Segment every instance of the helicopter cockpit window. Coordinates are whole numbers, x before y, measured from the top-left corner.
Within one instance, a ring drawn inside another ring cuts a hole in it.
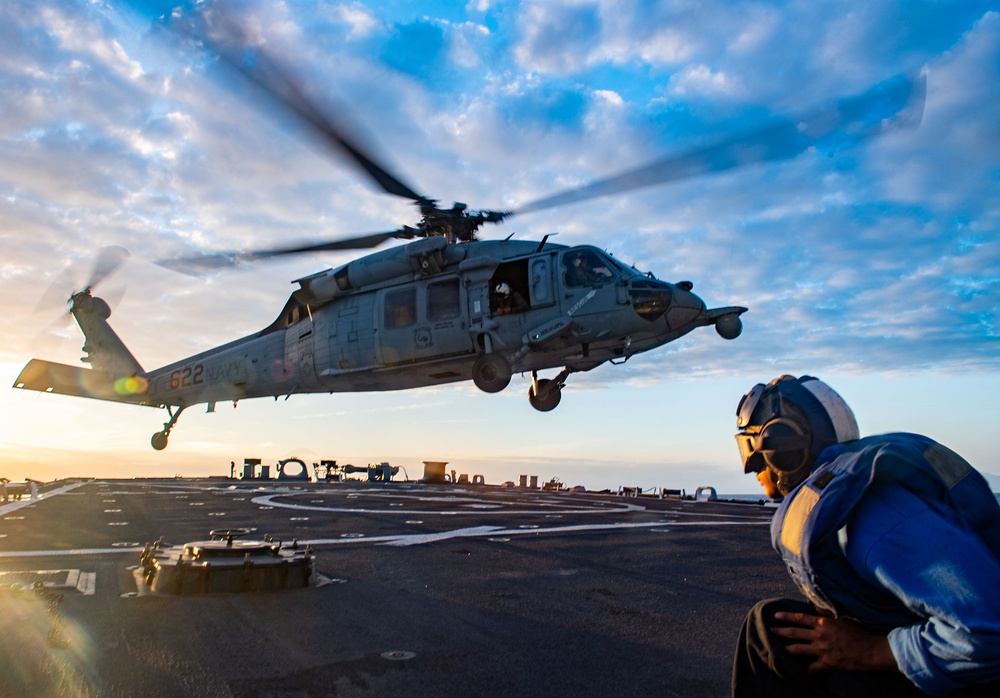
[[[432,322],[445,320],[457,317],[461,314],[459,281],[458,278],[429,284],[427,288],[427,319]]]
[[[644,319],[651,322],[658,320],[667,312],[671,299],[669,289],[661,284],[637,281],[633,283],[630,292],[630,296],[633,308],[638,315]]]
[[[412,326],[416,321],[416,288],[410,288],[388,292],[385,297],[384,308],[384,324],[387,329],[402,328]]]
[[[611,270],[612,265],[592,250],[584,249],[570,251],[563,256],[563,264],[565,268],[566,285],[570,287],[591,286],[597,286],[606,284],[614,279],[614,274]]]

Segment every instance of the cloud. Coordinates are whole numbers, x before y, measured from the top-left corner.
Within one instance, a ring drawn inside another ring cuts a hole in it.
[[[752,166],[515,218],[484,235],[594,244],[669,281],[691,280],[709,306],[749,306],[742,337],[727,343],[706,327],[661,349],[569,379],[581,394],[623,384],[671,390],[677,384],[794,367],[873,377],[906,371],[991,372],[998,370],[1000,219],[996,190],[1000,175],[1000,14],[962,7],[885,2],[836,13],[819,4],[640,2],[473,2],[444,16],[433,8],[383,7],[359,1],[348,3],[291,3],[265,8],[276,23],[258,22],[261,33],[301,75],[302,85],[419,193],[476,208],[511,207],[655,160],[867,88],[894,73],[927,66],[928,94],[921,127],[831,153],[811,149],[787,161]],[[160,365],[257,331],[272,321],[300,277],[358,256],[339,252],[242,268],[195,280],[154,266],[153,259],[200,250],[249,249],[394,229],[418,219],[410,202],[383,194],[368,177],[246,90],[221,80],[209,61],[156,39],[149,25],[102,3],[13,0],[0,6],[0,223],[4,252],[0,275],[5,343],[0,358],[14,366],[31,357],[30,338],[52,319],[31,314],[50,281],[69,263],[87,268],[100,245],[124,245],[134,256],[116,277],[129,288],[111,320],[144,366]],[[443,388],[427,411],[442,420],[462,411],[504,411],[506,394],[487,404],[469,385]],[[319,415],[351,413],[357,404],[335,395]],[[286,407],[315,429],[318,418],[293,400]],[[75,364],[77,343],[48,358]],[[364,413],[387,412],[386,403],[374,402]],[[382,396],[424,405],[425,397]],[[519,433],[533,434],[538,426],[526,419]],[[511,388],[522,407],[524,381]]]
[[[342,23],[349,27],[348,38],[353,39],[364,39],[381,30],[382,24],[379,20],[370,10],[360,3],[335,3],[326,8],[325,12],[331,21]]]
[[[694,65],[686,68],[670,80],[669,92],[682,97],[691,94],[733,96],[740,90],[732,77],[727,75],[723,72],[714,72],[706,65]]]
[[[597,9],[592,3],[564,2],[548,3],[528,3],[520,19],[520,39],[514,50],[514,54],[522,68],[529,72],[539,72],[562,76],[578,71],[588,64],[593,51],[600,38],[601,22]]]

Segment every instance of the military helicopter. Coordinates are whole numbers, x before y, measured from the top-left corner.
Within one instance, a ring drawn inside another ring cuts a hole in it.
[[[492,394],[506,389],[514,373],[530,373],[529,404],[543,413],[558,406],[569,375],[624,361],[709,325],[727,341],[741,335],[743,306],[706,307],[689,281],[668,282],[623,263],[594,246],[554,244],[547,235],[539,241],[478,239],[479,228],[524,214],[661,183],[797,155],[811,147],[852,144],[921,118],[925,86],[923,77],[897,77],[860,94],[793,119],[787,119],[581,187],[531,202],[515,210],[471,210],[461,202],[446,208],[410,187],[381,164],[313,101],[274,56],[255,48],[253,60],[246,60],[247,44],[231,22],[209,27],[196,31],[199,41],[227,67],[312,130],[388,194],[410,200],[419,208],[419,223],[384,232],[312,244],[161,260],[171,268],[218,268],[281,256],[375,247],[394,238],[408,242],[293,281],[298,285],[275,320],[261,331],[154,370],[144,369],[109,325],[110,306],[91,292],[123,259],[120,249],[101,252],[92,281],[70,296],[69,309],[85,336],[83,368],[32,358],[14,382],[17,388],[164,408],[169,418],[150,440],[153,448],[162,451],[183,410],[204,402],[212,412],[216,402],[307,393],[398,390],[470,380],[481,390]],[[559,369],[546,379],[539,371]]]

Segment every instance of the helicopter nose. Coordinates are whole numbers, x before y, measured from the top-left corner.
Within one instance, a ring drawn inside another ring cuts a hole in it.
[[[703,301],[689,290],[675,286],[672,293],[671,305],[666,315],[667,324],[673,330],[677,330],[695,321],[704,311],[706,307]]]

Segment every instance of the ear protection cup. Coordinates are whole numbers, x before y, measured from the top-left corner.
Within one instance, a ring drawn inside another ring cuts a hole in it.
[[[765,425],[762,431],[762,449],[761,454],[768,468],[771,472],[773,481],[778,490],[787,494],[807,477],[815,460],[811,452],[811,435],[799,419],[780,418],[772,420]]]
[[[857,423],[850,408],[837,393],[824,383],[811,376],[796,377],[783,375],[766,384],[757,384],[743,398],[737,408],[737,425],[740,431],[736,437],[746,472],[760,472],[766,465],[779,489],[787,493],[807,476],[820,453],[831,445],[853,441],[859,438]]]
[[[785,418],[773,419],[762,428],[762,447],[761,452],[768,466],[783,473],[790,473],[811,464],[811,437],[797,420]]]

